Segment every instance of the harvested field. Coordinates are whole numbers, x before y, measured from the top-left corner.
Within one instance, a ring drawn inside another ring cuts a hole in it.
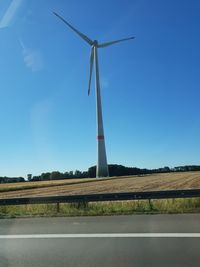
[[[167,190],[180,189],[191,189],[200,188],[200,172],[184,172],[182,173],[176,173],[156,174],[141,176],[114,177],[110,178],[100,179],[73,179],[56,181],[36,182],[32,182],[12,184],[6,184],[0,185],[0,198],[24,197],[37,196],[51,196],[64,195],[87,194],[118,192],[145,191]]]
[[[77,183],[83,183],[89,181],[96,180],[96,178],[87,178],[83,179],[69,179],[61,180],[43,181],[29,182],[9,183],[1,184],[0,187],[0,193],[3,192],[13,191],[20,190],[30,189],[39,188],[50,187],[62,185],[67,185]]]

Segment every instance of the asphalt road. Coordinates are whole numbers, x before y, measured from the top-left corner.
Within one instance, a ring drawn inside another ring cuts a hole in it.
[[[4,219],[0,220],[0,267],[10,266],[17,267],[51,266],[55,267],[70,266],[92,267],[101,266],[143,266],[153,267],[162,266],[176,267],[195,266],[200,266],[200,235],[195,235],[200,232],[200,215],[135,215],[133,216],[84,217],[60,218],[17,219]],[[182,237],[183,233],[187,233],[190,237]],[[95,237],[90,234],[97,234]]]

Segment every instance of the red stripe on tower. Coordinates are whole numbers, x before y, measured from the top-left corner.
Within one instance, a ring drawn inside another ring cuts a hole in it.
[[[97,138],[99,140],[103,140],[104,138],[104,136],[102,135],[98,135]]]

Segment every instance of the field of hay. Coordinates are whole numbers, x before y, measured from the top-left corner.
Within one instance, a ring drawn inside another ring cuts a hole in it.
[[[97,178],[77,179],[70,179],[55,181],[35,182],[31,182],[11,184],[4,184],[0,185],[0,198],[24,197],[37,196],[51,196],[64,195],[87,194],[118,192],[145,191],[163,190],[182,189],[191,189],[200,188],[200,172],[184,172],[182,173],[177,173],[155,174],[150,175],[138,176],[117,177],[96,179]]]

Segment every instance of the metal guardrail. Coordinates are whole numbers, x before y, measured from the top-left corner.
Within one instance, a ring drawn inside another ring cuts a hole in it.
[[[11,205],[37,204],[57,203],[61,203],[84,202],[90,202],[107,201],[111,201],[134,200],[162,199],[177,198],[189,198],[200,197],[200,189],[188,189],[186,190],[175,190],[159,191],[137,192],[114,193],[95,194],[85,195],[79,195],[57,196],[51,196],[23,198],[0,199],[0,206]]]

